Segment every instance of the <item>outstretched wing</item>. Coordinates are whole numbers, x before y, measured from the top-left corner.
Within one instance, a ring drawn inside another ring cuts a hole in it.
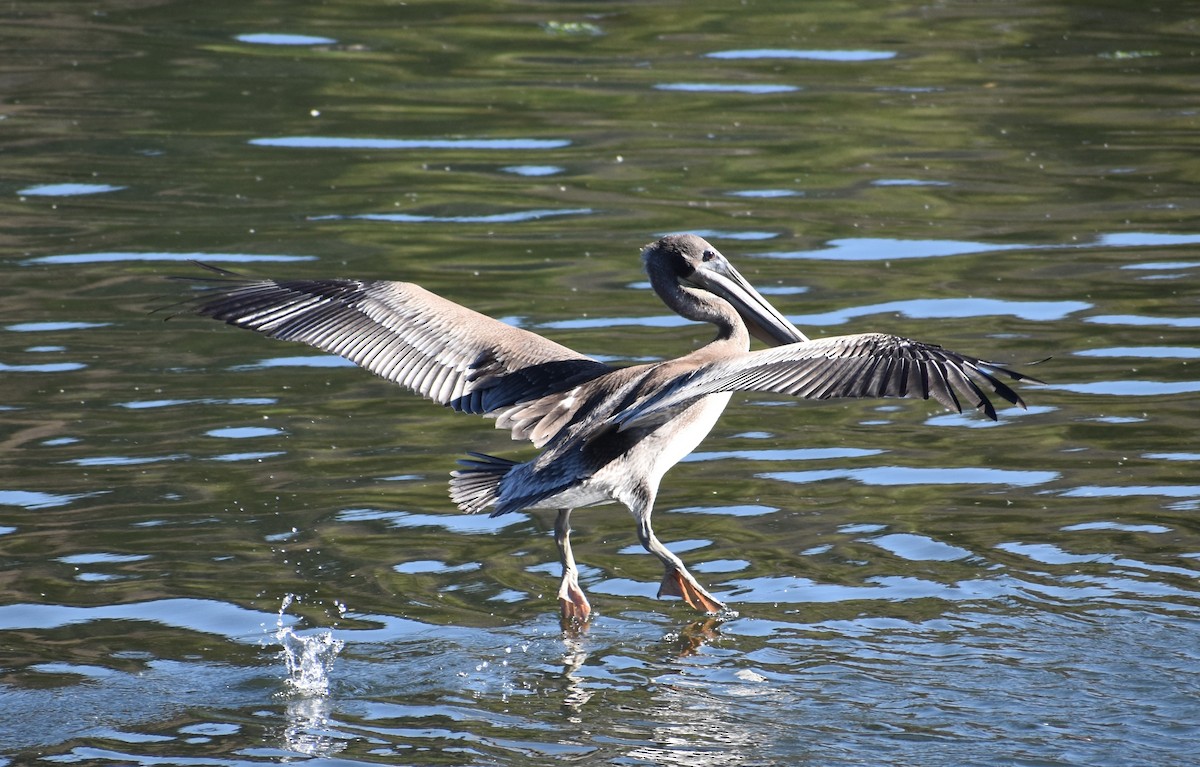
[[[483,415],[564,389],[611,371],[607,365],[533,333],[506,324],[452,302],[414,284],[385,281],[335,280],[225,280],[214,292],[199,299],[195,312],[278,339],[300,342],[343,357],[368,370],[455,410]]]
[[[998,375],[1019,381],[1042,382],[1011,369],[929,344],[887,334],[871,333],[812,340],[739,355],[702,365],[645,401],[614,418],[621,427],[645,420],[710,394],[732,391],[776,392],[811,399],[900,397],[934,399],[953,411],[962,412],[960,397],[995,421],[997,416],[988,392],[1023,408],[1025,403]]]

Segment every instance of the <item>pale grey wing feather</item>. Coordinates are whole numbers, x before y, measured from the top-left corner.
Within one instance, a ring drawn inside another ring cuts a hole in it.
[[[1039,381],[1003,366],[929,344],[891,335],[874,333],[819,339],[752,352],[703,364],[647,399],[616,415],[613,421],[623,428],[648,420],[710,394],[732,391],[753,391],[786,394],[808,399],[900,397],[934,399],[952,411],[962,412],[964,401],[994,420],[997,415],[988,393],[1024,408],[1024,401],[997,376],[1003,375],[1016,381]]]
[[[346,280],[230,280],[198,300],[195,312],[272,337],[304,343],[345,358],[370,371],[441,404],[469,413],[486,414],[575,386],[613,370],[609,366],[535,334],[508,325],[450,301],[411,283]]]

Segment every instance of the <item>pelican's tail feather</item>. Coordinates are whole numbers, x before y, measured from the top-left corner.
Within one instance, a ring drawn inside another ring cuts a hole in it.
[[[450,497],[465,513],[476,513],[497,503],[500,491],[500,483],[517,462],[485,454],[472,452],[469,458],[457,461],[464,468],[451,472]]]

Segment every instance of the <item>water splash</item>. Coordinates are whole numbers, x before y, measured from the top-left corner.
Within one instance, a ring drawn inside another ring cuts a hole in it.
[[[330,674],[334,661],[345,645],[344,641],[337,639],[327,630],[307,635],[299,635],[289,626],[284,625],[284,614],[296,599],[295,595],[289,594],[284,597],[278,616],[274,638],[282,647],[280,655],[288,672],[287,686],[289,691],[307,697],[322,697],[328,695]]]

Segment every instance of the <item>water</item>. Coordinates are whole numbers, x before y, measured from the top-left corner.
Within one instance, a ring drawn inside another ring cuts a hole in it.
[[[958,5],[750,4],[296,4],[283,13],[258,3],[68,2],[7,7],[0,128],[4,141],[0,436],[0,761],[11,764],[314,764],[1193,765],[1200,756],[1196,719],[1200,583],[1197,249],[1193,7],[1009,3]],[[464,517],[446,499],[445,476],[465,450],[527,455],[488,423],[440,410],[331,358],[176,313],[199,260],[250,274],[402,278],[616,364],[677,356],[709,336],[659,305],[637,265],[640,245],[674,230],[709,236],[798,325],[815,336],[886,329],[1017,365],[1049,382],[1022,388],[1030,409],[1004,408],[997,424],[921,402],[807,402],[739,395],[709,440],[664,480],[656,517],[659,534],[738,615],[718,622],[654,597],[660,572],[616,506],[576,514],[576,551],[597,618],[585,633],[565,636],[556,624],[557,565],[546,514]]]
[[[285,595],[281,608],[274,638],[281,648],[280,656],[289,674],[287,682],[290,691],[307,698],[318,698],[328,695],[330,675],[334,662],[346,643],[337,638],[328,630],[302,635],[284,623],[284,615],[294,601],[294,595]]]

